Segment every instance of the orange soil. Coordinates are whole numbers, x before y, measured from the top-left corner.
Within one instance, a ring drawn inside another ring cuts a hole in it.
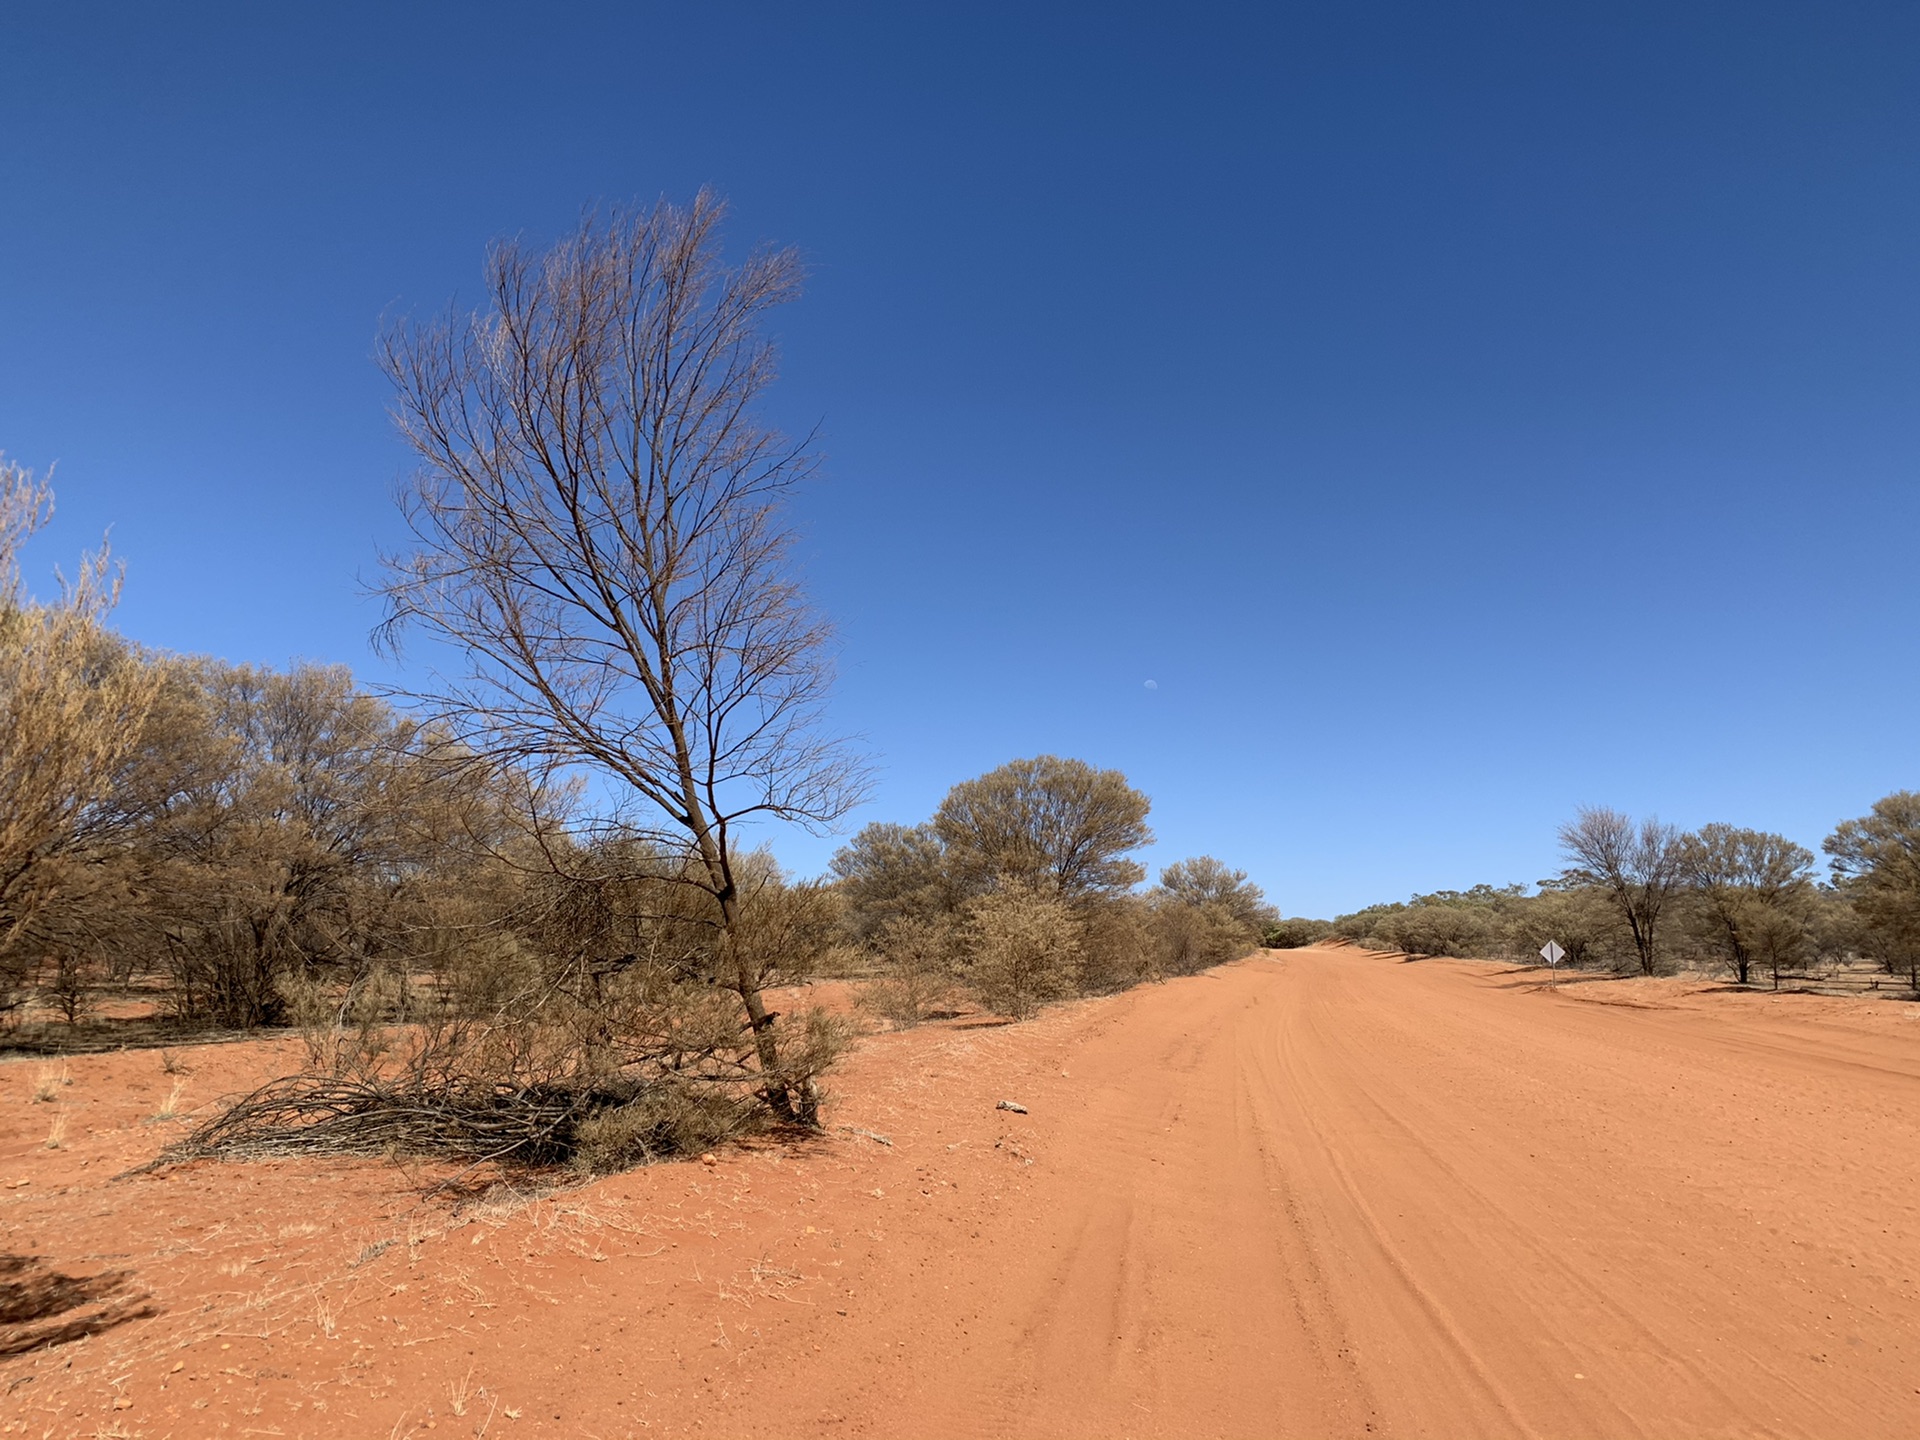
[[[155,1436],[1148,1436],[1898,1436],[1920,1432],[1920,1260],[1913,1171],[1920,1156],[1920,1004],[1726,993],[1698,982],[1552,979],[1499,966],[1311,950],[1268,955],[1189,980],[1055,1009],[1020,1027],[936,1027],[869,1038],[838,1074],[827,1137],[799,1147],[763,1143],[516,1202],[421,1199],[423,1174],[372,1162],[200,1165],[112,1183],[111,1174],[151,1156],[178,1122],[147,1122],[173,1084],[151,1051],[77,1058],[56,1102],[31,1102],[38,1061],[0,1067],[0,1251],[36,1254],[71,1275],[130,1267],[162,1313],[53,1350],[0,1361],[0,1434]],[[266,1044],[185,1050],[187,1105],[285,1067]],[[65,1148],[42,1144],[55,1111],[68,1117]]]

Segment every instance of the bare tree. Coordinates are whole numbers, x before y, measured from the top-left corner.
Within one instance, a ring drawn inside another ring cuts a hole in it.
[[[385,639],[416,625],[465,660],[463,673],[439,677],[428,699],[476,752],[536,769],[589,769],[623,792],[616,825],[689,857],[685,881],[707,894],[724,950],[737,950],[741,899],[734,830],[759,816],[825,827],[860,798],[865,776],[844,745],[821,734],[821,710],[830,677],[829,627],[807,604],[793,577],[783,498],[815,468],[810,454],[755,418],[754,405],[775,376],[775,350],[760,328],[770,310],[797,297],[801,268],[793,251],[761,248],[730,268],[719,254],[723,202],[704,190],[687,209],[663,202],[643,213],[592,220],[543,254],[504,241],[487,257],[485,313],[390,329],[380,355],[397,393],[397,423],[422,462],[404,504],[417,547],[387,559]],[[786,1078],[758,967],[737,954],[730,975],[754,1035],[768,1104],[783,1118],[815,1119],[811,1083]]]
[[[1642,974],[1653,975],[1657,957],[1657,929],[1663,908],[1683,876],[1681,832],[1650,817],[1636,826],[1629,816],[1605,807],[1586,807],[1579,811],[1575,820],[1559,828],[1559,838],[1564,852],[1573,863],[1564,878],[1573,883],[1597,885],[1607,893],[1630,930]]]

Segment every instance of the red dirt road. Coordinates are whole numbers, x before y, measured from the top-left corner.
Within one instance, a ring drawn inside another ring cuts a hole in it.
[[[832,1139],[798,1149],[761,1145],[516,1203],[425,1204],[400,1172],[378,1165],[199,1166],[112,1185],[90,1177],[154,1152],[150,1100],[121,1102],[130,1055],[73,1061],[73,1144],[43,1150],[46,1106],[25,1103],[30,1065],[0,1071],[0,1250],[35,1251],[69,1272],[130,1265],[163,1313],[50,1352],[0,1362],[0,1397],[33,1435],[296,1435],[1233,1436],[1908,1436],[1920,1432],[1920,1005],[1726,993],[1700,982],[1569,980],[1475,962],[1402,962],[1349,949],[1271,954],[1200,977],[1054,1010],[1027,1025],[872,1036],[839,1078]],[[242,1047],[218,1047],[203,1063],[238,1065]]]
[[[1121,1003],[1073,1048],[1074,1094],[1048,1097],[1044,1159],[992,1305],[992,1340],[956,1380],[944,1354],[927,1353],[917,1389],[951,1432],[1049,1435],[1855,1436],[1920,1434],[1915,1166],[1920,1160],[1920,1009],[1687,992],[1699,986],[1586,981],[1544,990],[1537,975],[1488,966],[1309,951],[1244,965]]]

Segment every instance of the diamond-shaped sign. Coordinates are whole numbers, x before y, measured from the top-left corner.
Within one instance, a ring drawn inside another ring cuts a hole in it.
[[[1549,966],[1556,966],[1565,955],[1565,951],[1557,942],[1550,940],[1542,947],[1539,953]]]

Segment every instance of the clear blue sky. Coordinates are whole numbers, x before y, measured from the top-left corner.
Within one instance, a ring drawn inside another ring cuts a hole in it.
[[[865,819],[922,819],[954,780],[1046,750],[1121,768],[1153,797],[1157,863],[1208,850],[1247,868],[1290,913],[1327,914],[1419,889],[1535,879],[1557,868],[1552,829],[1582,802],[1780,829],[1810,845],[1888,790],[1917,786],[1920,489],[1920,9],[1910,4],[1605,4],[1033,5],[0,5],[0,449],[56,474],[61,516],[36,564],[78,551],[107,524],[130,569],[122,626],[145,643],[254,661],[339,660],[378,680],[357,580],[398,526],[389,495],[404,465],[369,354],[381,313],[471,298],[491,236],[551,237],[591,202],[727,193],[737,238],[799,245],[815,271],[808,298],[784,314],[779,421],[822,428],[828,477],[803,507],[811,585],[844,634],[838,721],[868,737],[883,770]],[[794,869],[820,869],[834,842],[778,838]]]

